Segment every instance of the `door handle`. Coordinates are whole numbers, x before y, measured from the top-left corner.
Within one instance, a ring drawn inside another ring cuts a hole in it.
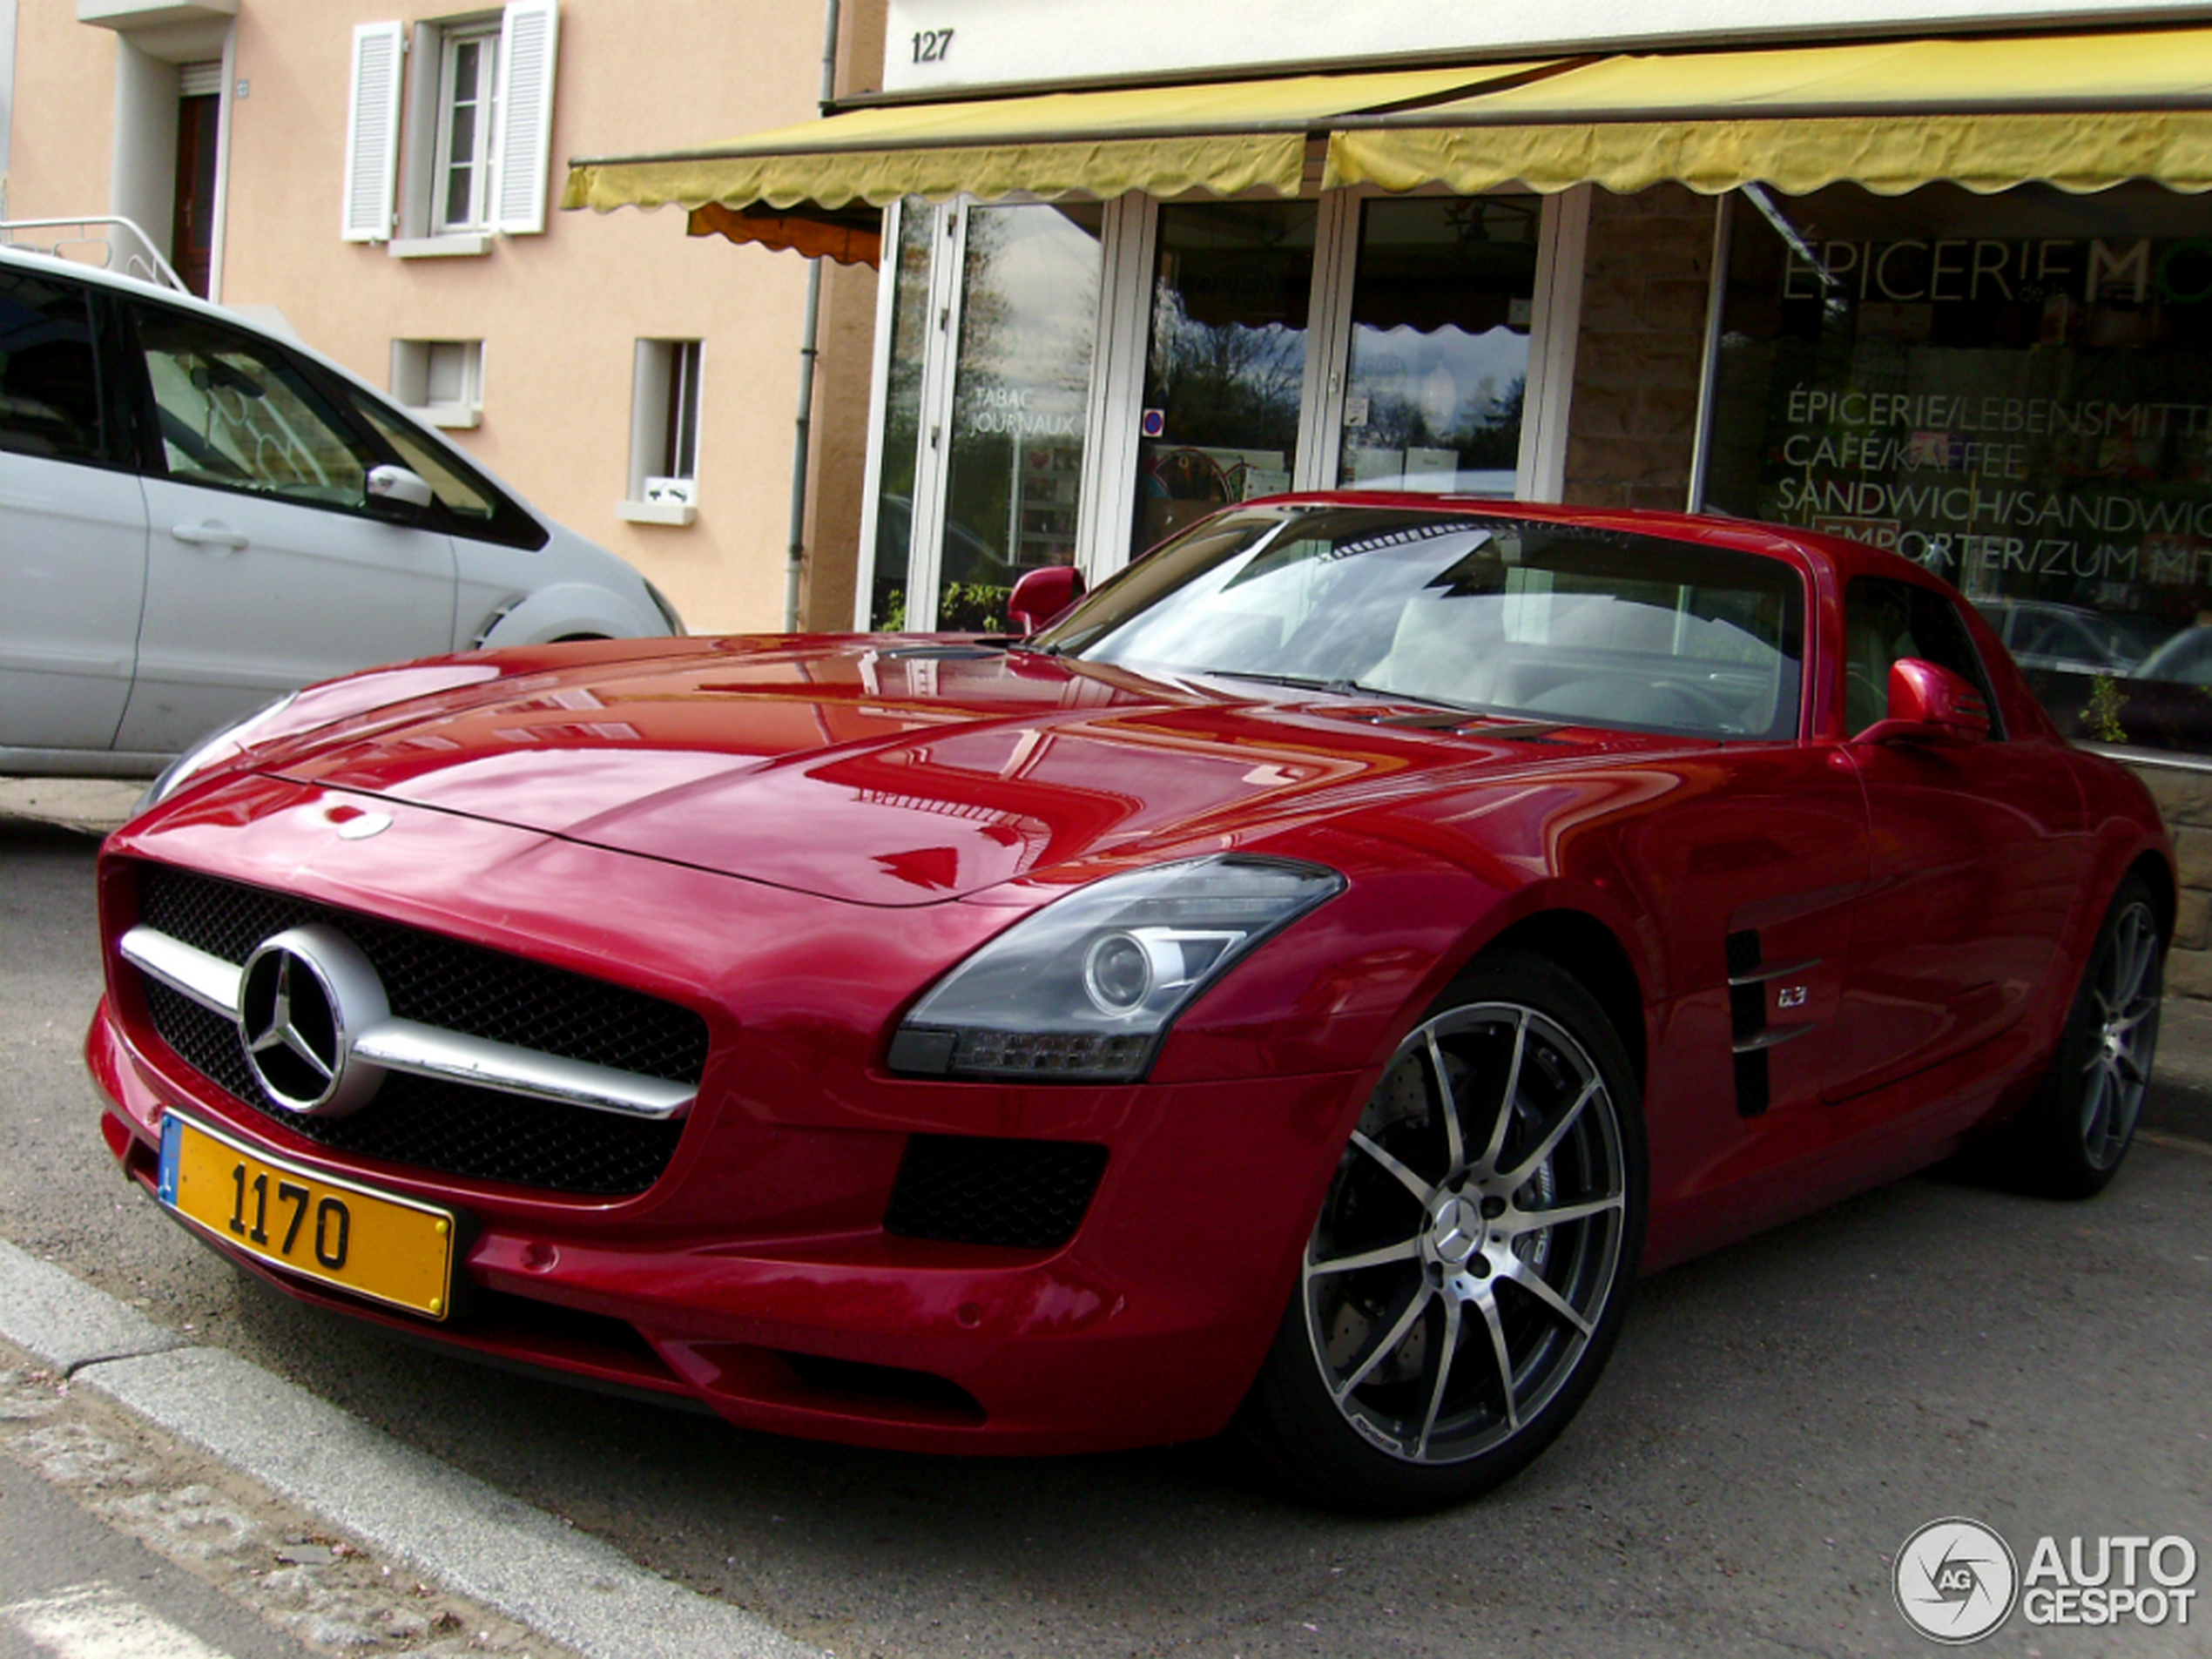
[[[207,522],[198,524],[180,524],[173,526],[170,533],[175,539],[192,545],[211,548],[224,552],[233,552],[242,550],[248,545],[248,536],[217,522]]]

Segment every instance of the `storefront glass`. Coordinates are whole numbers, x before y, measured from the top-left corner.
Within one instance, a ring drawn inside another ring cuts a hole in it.
[[[871,616],[875,626],[895,630],[904,625],[909,552],[911,547],[930,285],[932,215],[926,203],[912,203],[900,215],[898,241],[887,277],[894,282],[880,468],[877,485]]]
[[[1141,415],[1136,501],[1130,544],[1132,556],[1224,504],[1288,489],[1298,448],[1318,209],[1312,200],[1164,205],[1160,210],[1145,388]]]
[[[1003,604],[1020,570],[1075,561],[1076,525],[1099,292],[1103,211],[1097,204],[1067,203],[969,208],[966,223],[960,335],[947,481],[947,514],[939,574],[938,627],[949,630],[988,630],[1004,625]]]
[[[1541,208],[1535,196],[1371,200],[1363,204],[1337,478],[1342,486],[1513,496],[1515,488]]]
[[[2079,198],[2038,186],[1986,198],[1941,185],[1890,199],[1841,185],[1808,197],[1736,201],[1710,438],[1705,505],[1727,512],[1839,533],[1892,548],[1956,582],[1985,611],[2067,729],[2098,740],[2212,751],[2212,244],[2202,235],[2202,206],[2148,185]]]

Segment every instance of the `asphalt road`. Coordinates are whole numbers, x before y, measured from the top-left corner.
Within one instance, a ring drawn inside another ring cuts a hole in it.
[[[1912,1180],[1645,1283],[1614,1365],[1580,1420],[1527,1474],[1492,1498],[1447,1516],[1381,1525],[1323,1517],[1280,1504],[1209,1447],[1037,1462],[928,1460],[779,1440],[424,1354],[304,1310],[233,1272],[121,1182],[100,1143],[77,1049],[97,989],[90,837],[0,815],[0,1234],[200,1343],[231,1350],[512,1494],[604,1537],[638,1562],[839,1655],[1615,1655],[1927,1654],[1893,1605],[1889,1562],[1911,1532],[1939,1516],[1975,1515],[2007,1535],[2025,1567],[2039,1536],[2181,1535],[2204,1558],[2195,1584],[2212,1588],[2212,1013],[2175,1004],[2147,1139],[2101,1200],[2066,1207],[1930,1177]],[[2039,1629],[2017,1618],[1977,1651],[2024,1656],[2212,1654],[2212,1608],[2183,1627]]]

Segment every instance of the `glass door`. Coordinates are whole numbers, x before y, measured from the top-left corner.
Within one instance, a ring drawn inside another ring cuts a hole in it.
[[[887,629],[990,631],[1005,625],[1004,601],[1023,570],[1073,562],[1101,279],[1104,208],[1095,203],[985,205],[963,202],[936,208],[909,202],[901,209],[885,401],[884,442],[874,511],[873,625]]]
[[[1296,467],[1306,390],[1309,315],[1320,205],[1313,200],[1163,205],[1158,212],[1149,343],[1139,421],[1135,500],[1128,548],[1132,557],[1225,503],[1288,489]]]
[[[1538,257],[1541,199],[1532,196],[1371,199],[1362,203],[1341,403],[1330,428],[1335,454],[1318,471],[1339,486],[1510,496],[1515,494]]]

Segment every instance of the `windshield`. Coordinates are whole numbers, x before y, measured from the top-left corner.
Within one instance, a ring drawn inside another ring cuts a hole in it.
[[[1123,571],[1033,645],[1089,661],[1394,697],[1488,713],[1727,738],[1797,736],[1804,610],[1800,577],[1787,564],[1742,552],[1606,529],[1397,509],[1279,506],[1251,508],[1210,521]]]

